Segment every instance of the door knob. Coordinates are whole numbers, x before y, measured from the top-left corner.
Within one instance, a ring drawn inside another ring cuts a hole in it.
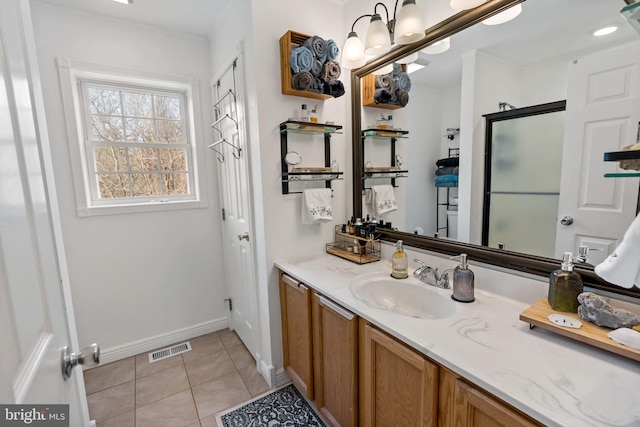
[[[61,361],[63,378],[66,380],[70,378],[73,368],[78,365],[83,365],[88,367],[95,366],[100,363],[100,347],[95,343],[84,348],[79,354],[71,352],[67,345],[62,348],[62,356]]]
[[[572,217],[568,216],[563,216],[560,221],[561,224],[567,226],[572,224],[574,220],[573,219]]]
[[[239,234],[238,236],[238,240],[242,240],[244,239],[248,241],[249,241],[249,234],[250,233],[246,232],[242,234]]]

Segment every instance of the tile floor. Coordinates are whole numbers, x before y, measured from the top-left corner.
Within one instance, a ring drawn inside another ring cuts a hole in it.
[[[254,359],[233,331],[223,330],[188,340],[192,347],[191,351],[149,364],[146,353],[84,371],[90,417],[95,420],[98,427],[216,427],[215,413],[239,404],[267,391],[269,387],[257,370]]]

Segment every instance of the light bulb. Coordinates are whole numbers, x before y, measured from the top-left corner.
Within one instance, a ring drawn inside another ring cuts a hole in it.
[[[482,21],[483,24],[488,25],[498,25],[509,21],[517,17],[522,11],[522,5],[518,4],[514,6]]]
[[[346,40],[341,53],[341,64],[344,69],[352,69],[361,67],[366,63],[366,59],[364,51],[364,46],[355,32],[351,32]]]
[[[429,54],[439,54],[449,50],[450,46],[450,38],[448,37],[446,38],[441,40],[423,49],[422,52]]]
[[[365,53],[369,55],[375,55],[377,56],[389,52],[391,49],[391,44],[389,32],[386,26],[382,20],[379,14],[374,14],[371,19],[370,24],[367,31],[365,45]]]
[[[486,2],[486,0],[451,0],[450,5],[451,8],[455,10],[460,11],[470,9],[478,6]]]
[[[394,42],[398,44],[409,44],[421,40],[426,36],[424,20],[422,11],[417,6],[414,0],[404,0],[401,8],[397,16],[394,31]]]

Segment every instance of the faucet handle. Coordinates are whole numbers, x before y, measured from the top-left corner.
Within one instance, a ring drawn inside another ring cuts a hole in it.
[[[454,272],[454,269],[447,269],[442,273],[438,282],[438,286],[442,288],[447,289],[450,287],[449,284],[449,274],[450,272]]]
[[[427,266],[424,262],[418,259],[414,259],[414,262],[418,263],[422,266],[420,267],[426,268]]]

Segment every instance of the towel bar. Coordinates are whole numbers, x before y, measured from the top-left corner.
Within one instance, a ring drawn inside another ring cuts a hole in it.
[[[236,131],[238,128],[238,121],[236,120],[227,113],[225,115],[220,118],[210,125],[213,128],[219,132],[222,133],[220,130],[215,127],[215,126],[223,121],[228,118],[229,119],[230,119],[234,122],[236,126]]]
[[[214,147],[222,143],[225,143],[229,145],[233,148],[233,153],[232,151],[233,156],[237,159],[240,159],[240,157],[242,149],[229,142],[224,138],[221,139],[209,145],[208,147],[218,154],[217,160],[221,163],[224,163],[225,159],[224,154],[220,151],[216,150]]]

